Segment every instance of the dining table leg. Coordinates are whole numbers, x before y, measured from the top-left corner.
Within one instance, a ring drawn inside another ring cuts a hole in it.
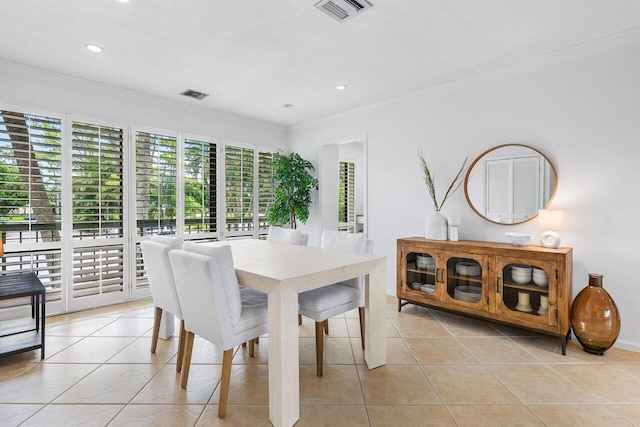
[[[379,263],[369,274],[365,276],[365,342],[364,357],[369,369],[372,369],[386,364],[386,334],[380,331],[385,331],[386,285],[386,264],[383,258]]]
[[[269,369],[269,419],[275,427],[289,427],[295,424],[299,418],[299,359],[298,336],[298,293],[290,287],[280,283],[268,293],[268,330],[269,342],[268,347]]]

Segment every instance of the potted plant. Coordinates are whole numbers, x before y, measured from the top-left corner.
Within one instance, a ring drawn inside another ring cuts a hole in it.
[[[291,229],[295,229],[297,220],[305,223],[309,216],[309,207],[311,203],[311,193],[312,189],[318,190],[318,180],[311,175],[309,171],[315,170],[311,162],[304,159],[297,153],[292,153],[288,155],[277,153],[272,163],[273,179],[275,187],[274,200],[267,213],[268,223],[282,225],[290,224]]]
[[[468,158],[465,159],[460,169],[448,188],[441,202],[438,204],[435,185],[435,175],[431,171],[425,159],[421,148],[419,154],[420,166],[423,172],[425,183],[427,184],[429,196],[430,196],[434,206],[434,214],[427,218],[426,223],[426,239],[447,240],[447,236],[448,225],[447,220],[440,212],[446,200],[454,194],[460,186],[462,182]]]

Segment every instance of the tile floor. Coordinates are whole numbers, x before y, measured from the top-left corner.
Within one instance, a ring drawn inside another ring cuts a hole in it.
[[[394,298],[389,297],[386,324],[388,365],[370,371],[365,367],[360,344],[357,311],[330,320],[330,336],[326,337],[324,378],[315,377],[313,323],[306,318],[300,330],[300,363],[301,417],[296,426],[574,426],[640,426],[640,354],[611,348],[602,358],[585,353],[573,339],[565,356],[560,355],[559,340],[410,305],[398,314]],[[0,359],[0,426],[69,426],[73,425],[120,426],[268,426],[267,338],[261,338],[255,358],[248,358],[246,347],[236,349],[226,420],[217,419],[218,386],[222,351],[196,337],[188,389],[181,391],[175,369],[177,340],[160,341],[156,355],[149,352],[153,310],[149,300],[47,318],[47,359],[40,364],[39,350]]]

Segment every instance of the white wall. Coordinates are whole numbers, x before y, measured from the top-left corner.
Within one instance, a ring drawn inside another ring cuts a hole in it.
[[[562,232],[563,246],[574,247],[574,296],[586,285],[588,272],[604,273],[604,285],[617,303],[622,316],[622,330],[616,345],[640,351],[640,280],[634,272],[637,262],[640,165],[640,44],[629,45],[575,57],[569,61],[552,63],[538,68],[515,72],[461,87],[314,123],[293,127],[290,132],[290,148],[317,164],[319,145],[349,135],[366,132],[368,138],[368,211],[369,236],[375,241],[375,253],[387,256],[388,294],[396,294],[396,238],[424,235],[424,219],[433,211],[418,165],[417,153],[421,146],[435,173],[440,198],[466,155],[471,160],[490,147],[507,143],[521,143],[533,146],[547,155],[557,168],[559,182],[557,195],[550,208],[565,210],[565,228]],[[513,227],[489,223],[472,213],[461,189],[444,205],[443,214],[461,216],[460,239],[504,241],[506,230],[539,233],[536,220]],[[317,230],[318,206],[304,229]]]
[[[287,145],[286,128],[280,126],[200,107],[195,100],[193,106],[175,102],[115,87],[15,64],[0,60],[0,103],[10,103],[58,112],[78,114],[135,125],[184,132],[196,135],[220,138],[262,146],[276,147],[285,150]]]

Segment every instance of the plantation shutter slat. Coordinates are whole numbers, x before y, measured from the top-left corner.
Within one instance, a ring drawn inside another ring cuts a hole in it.
[[[355,163],[351,162],[341,161],[339,167],[340,174],[339,179],[339,201],[338,199],[339,216],[338,220],[340,229],[345,231],[352,232],[356,232],[355,217]]]
[[[275,153],[271,152],[265,152],[261,151],[258,155],[258,226],[259,230],[268,230],[269,224],[266,218],[269,208],[274,200],[274,191],[273,178],[272,161],[273,163]]]
[[[217,173],[217,144],[185,138],[184,145],[185,164],[184,173],[185,186],[184,191],[184,200],[185,233],[194,233],[217,232],[217,212],[216,208],[217,198],[217,187],[216,183]]]
[[[254,209],[253,205],[254,195],[254,149],[230,146],[225,146],[225,181],[226,203],[226,232],[248,233],[252,232],[254,228]]]
[[[73,282],[72,293],[74,298],[79,298],[113,292],[119,292],[124,290],[124,250],[123,245],[109,245],[74,249],[73,260]]]
[[[177,146],[175,137],[145,132],[137,131],[135,136],[136,142],[136,211],[138,235],[142,236],[157,234],[174,234],[176,223],[176,170]]]
[[[73,239],[81,239],[102,237],[113,238],[124,236],[123,216],[124,212],[123,184],[124,180],[123,171],[124,158],[123,153],[123,131],[117,128],[78,122],[72,122],[72,163],[73,175],[72,179],[73,195]]]

